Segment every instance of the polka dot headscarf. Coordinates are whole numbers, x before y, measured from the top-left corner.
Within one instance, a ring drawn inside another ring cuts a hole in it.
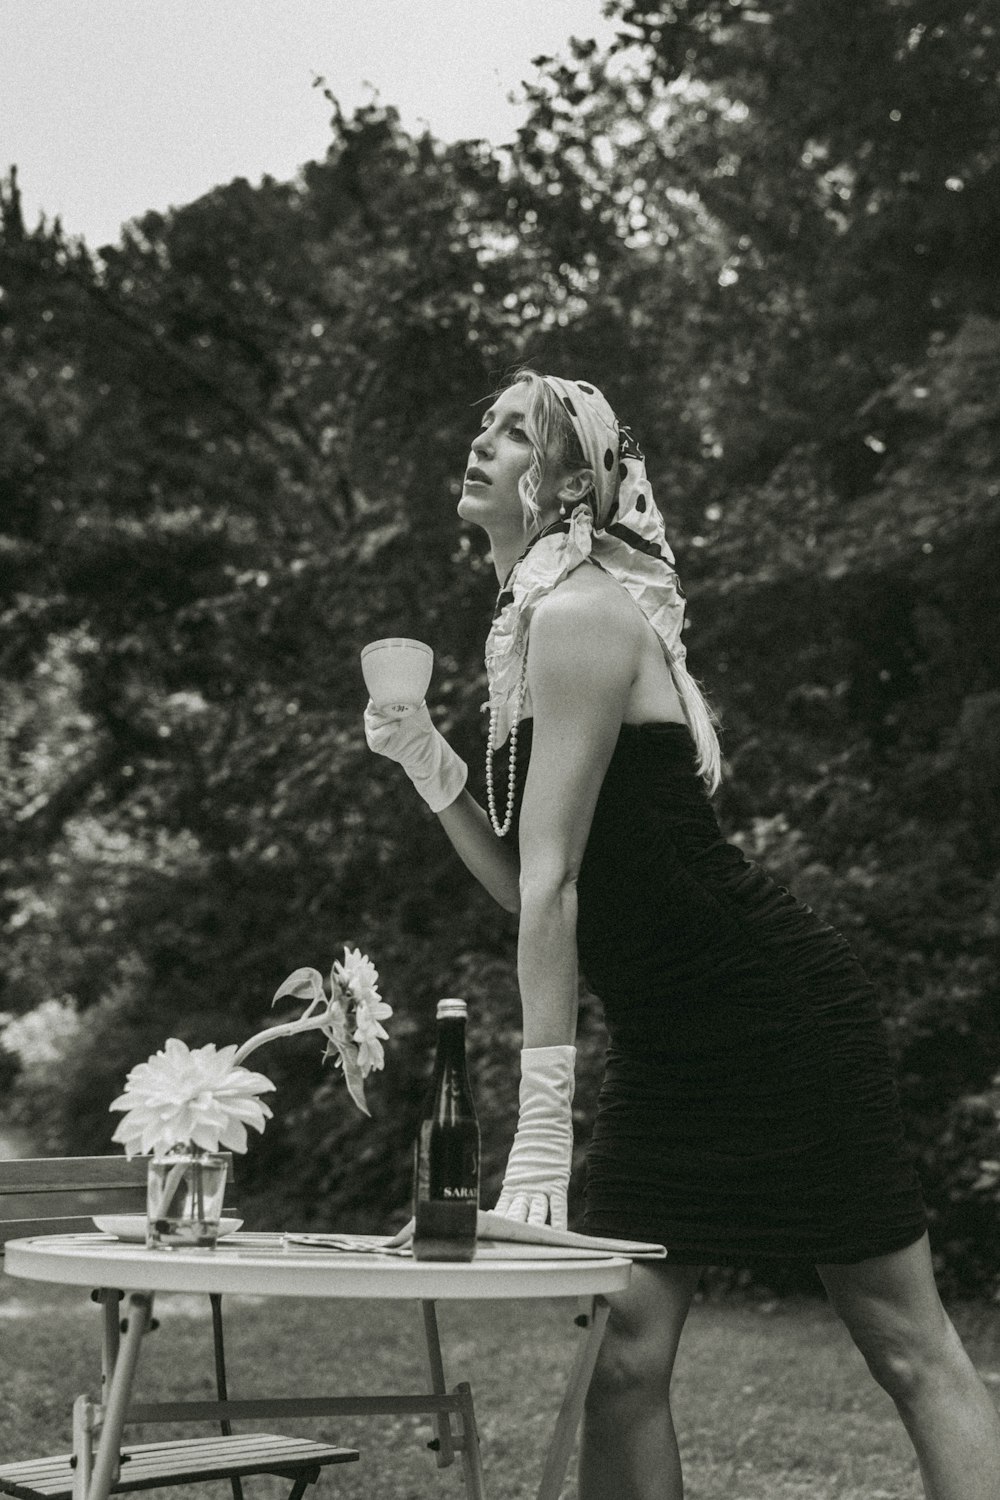
[[[572,424],[588,466],[594,472],[594,497],[577,504],[571,516],[552,523],[534,538],[509,575],[500,594],[485,652],[491,705],[495,711],[499,744],[508,736],[519,699],[521,718],[531,713],[528,693],[519,693],[531,615],[538,602],[589,556],[628,590],[658,636],[667,661],[680,668],[686,653],[681,638],[684,615],[684,598],[638,444],[618,419],[602,393],[594,385],[545,375],[545,382],[559,399]]]
[[[620,456],[621,429],[613,410],[600,391],[588,383],[574,382],[551,376],[544,376],[545,383],[554,391],[572,423],[588,465],[594,472],[596,493],[595,520],[599,526],[604,525],[611,516],[618,495],[619,485],[627,476],[627,469]]]

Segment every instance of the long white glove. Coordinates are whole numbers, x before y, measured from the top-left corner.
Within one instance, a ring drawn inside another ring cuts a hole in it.
[[[561,1045],[522,1050],[518,1126],[495,1211],[522,1222],[544,1224],[548,1219],[555,1228],[567,1228],[567,1195],[573,1150],[572,1104],[575,1079],[575,1046]]]
[[[439,812],[451,804],[464,788],[468,773],[468,767],[434,726],[425,703],[403,715],[378,708],[369,700],[364,717],[366,740],[371,750],[399,763],[433,812]]]

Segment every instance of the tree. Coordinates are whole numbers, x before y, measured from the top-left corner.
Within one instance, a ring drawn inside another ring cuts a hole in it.
[[[237,1040],[263,1021],[269,995],[293,966],[330,962],[345,941],[371,952],[397,1015],[372,1122],[358,1122],[310,1048],[271,1053],[282,1108],[249,1159],[250,1186],[275,1214],[326,1212],[372,1225],[407,1202],[410,1140],[438,994],[465,992],[473,1003],[471,1044],[486,1131],[488,1192],[509,1142],[518,1018],[511,923],[472,886],[432,822],[363,747],[358,649],[378,634],[420,634],[436,646],[435,720],[480,775],[483,641],[494,597],[492,570],[453,520],[473,401],[519,362],[597,380],[642,440],[690,599],[692,663],[722,710],[729,775],[719,805],[728,832],[846,932],[879,982],[950,1289],[984,1288],[1000,1274],[991,1084],[1000,1019],[996,986],[996,554],[998,461],[996,268],[977,240],[992,230],[997,162],[994,43],[983,8],[938,13],[928,4],[616,4],[624,40],[606,56],[584,42],[544,65],[512,151],[407,137],[392,110],[333,111],[330,153],[291,184],[234,182],[169,215],[148,215],[97,256],[44,223],[28,231],[9,185],[0,247],[5,617],[0,745],[6,776],[4,1011],[21,1015],[63,995],[83,1024],[48,1073],[12,1095],[61,1148],[105,1145],[124,1071],[173,1032],[192,1042]],[[601,1018],[588,1004],[580,1036],[582,1124],[601,1068]]]

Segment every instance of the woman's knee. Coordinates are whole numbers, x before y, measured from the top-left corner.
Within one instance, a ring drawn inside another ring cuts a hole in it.
[[[834,1306],[847,1327],[876,1381],[899,1405],[912,1406],[930,1386],[948,1381],[964,1359],[962,1347],[938,1296],[934,1285],[926,1243],[919,1243],[908,1250],[850,1268],[819,1267]]]
[[[634,1406],[663,1400],[668,1395],[673,1363],[673,1351],[662,1341],[657,1341],[649,1331],[639,1335],[633,1330],[615,1330],[610,1325],[603,1342],[587,1394],[586,1407],[589,1420],[606,1415],[615,1420],[623,1406]]]
[[[916,1325],[891,1323],[855,1333],[855,1339],[875,1380],[900,1406],[911,1407],[917,1405],[925,1394],[948,1385],[961,1371],[966,1361],[960,1341],[946,1315]]]
[[[916,1397],[925,1375],[927,1364],[926,1354],[917,1338],[908,1336],[904,1330],[875,1329],[853,1334],[855,1341],[874,1379],[895,1401],[910,1404]]]
[[[636,1265],[628,1291],[611,1299],[611,1311],[587,1397],[587,1415],[591,1421],[648,1401],[661,1402],[667,1394],[680,1337],[701,1273],[698,1267],[656,1268]]]

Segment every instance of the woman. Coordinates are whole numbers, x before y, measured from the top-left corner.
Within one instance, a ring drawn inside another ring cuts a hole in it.
[[[517,1219],[564,1224],[571,1155],[578,961],[603,1005],[609,1034],[607,1066],[587,1161],[586,1229],[660,1241],[669,1249],[666,1264],[636,1264],[628,1291],[616,1297],[588,1398],[580,1465],[580,1500],[678,1500],[683,1486],[669,1404],[669,1383],[680,1334],[703,1267],[760,1257],[809,1257],[876,1379],[893,1398],[915,1447],[927,1496],[934,1500],[995,1500],[1000,1490],[1000,1421],[939,1300],[934,1283],[919,1186],[903,1149],[898,1104],[873,990],[842,939],[723,840],[708,799],[719,778],[719,751],[711,716],[684,664],[683,601],[639,449],[595,386],[522,371],[494,401],[473,441],[458,513],[487,532],[501,591],[487,647],[490,710],[486,811],[465,790],[467,768],[431,723],[425,706],[401,719],[368,706],[365,729],[372,750],[401,762],[472,873],[519,920],[518,973],[524,1019],[519,1121],[497,1208]],[[506,741],[508,774],[494,776],[494,751]]]

